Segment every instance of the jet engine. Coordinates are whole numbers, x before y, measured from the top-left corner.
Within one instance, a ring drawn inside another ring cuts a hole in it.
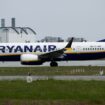
[[[26,65],[41,65],[42,63],[38,56],[39,55],[31,54],[22,54],[20,58],[21,62],[21,64]]]

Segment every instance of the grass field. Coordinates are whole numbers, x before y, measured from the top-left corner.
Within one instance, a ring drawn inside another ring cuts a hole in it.
[[[32,83],[27,84],[25,81],[0,81],[0,105],[105,105],[105,82],[103,81],[64,81],[46,80],[43,80],[39,81],[35,81]]]
[[[26,81],[22,81],[16,80],[18,81],[0,81],[0,105],[105,105],[105,81],[79,81],[81,80],[75,81],[59,81],[53,80],[49,79],[51,80],[38,80],[28,84]],[[1,76],[6,75],[27,75],[29,71],[30,73],[31,71],[32,75],[99,75],[100,67],[96,66],[78,66],[74,67],[7,67],[0,68],[0,74]],[[104,72],[104,76],[105,74],[105,67],[101,67],[101,68]]]
[[[1,67],[0,70],[0,75],[27,75],[29,71],[30,73],[31,71],[32,75],[99,75],[100,67],[96,66],[78,66],[72,67],[74,66],[68,67],[70,66],[66,67],[63,67],[64,66],[60,67]],[[105,67],[101,67],[104,72],[105,70]],[[104,73],[105,76],[105,71]]]

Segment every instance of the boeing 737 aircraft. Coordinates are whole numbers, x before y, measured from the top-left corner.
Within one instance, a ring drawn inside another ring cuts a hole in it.
[[[0,46],[0,61],[19,61],[24,65],[40,65],[44,63],[45,62],[51,62],[50,65],[51,67],[55,66],[59,66],[58,65],[57,61],[61,61],[82,60],[92,60],[105,59],[105,42],[73,42],[73,38],[68,42],[70,43],[65,42],[47,43],[14,43],[1,43]]]

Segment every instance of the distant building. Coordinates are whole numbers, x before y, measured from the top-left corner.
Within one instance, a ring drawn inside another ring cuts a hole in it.
[[[85,42],[88,41],[83,38],[74,38],[74,40],[72,41],[77,42]],[[68,43],[72,37],[69,37],[67,40]]]
[[[11,27],[5,27],[5,20],[3,19],[1,19],[0,36],[0,43],[11,43],[9,42],[14,43],[16,42],[19,43],[17,42],[22,43],[27,43],[34,42],[37,40],[35,38],[36,32],[32,29],[28,27],[16,27],[15,24],[15,18],[12,18],[11,24],[12,23]]]
[[[56,37],[46,36],[45,38],[40,41],[43,42],[64,42],[64,40],[60,37]]]

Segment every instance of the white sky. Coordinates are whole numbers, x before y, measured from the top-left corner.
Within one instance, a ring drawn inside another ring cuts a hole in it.
[[[28,26],[34,29],[37,33],[37,37],[42,39],[43,37],[48,36],[59,36],[65,38],[73,36],[74,37],[83,37],[88,40],[94,40],[105,39],[105,0],[0,0],[0,18],[4,18],[6,19],[6,23],[7,27],[9,25],[10,27],[10,21],[11,17],[15,17],[16,19],[16,25],[19,26]]]

